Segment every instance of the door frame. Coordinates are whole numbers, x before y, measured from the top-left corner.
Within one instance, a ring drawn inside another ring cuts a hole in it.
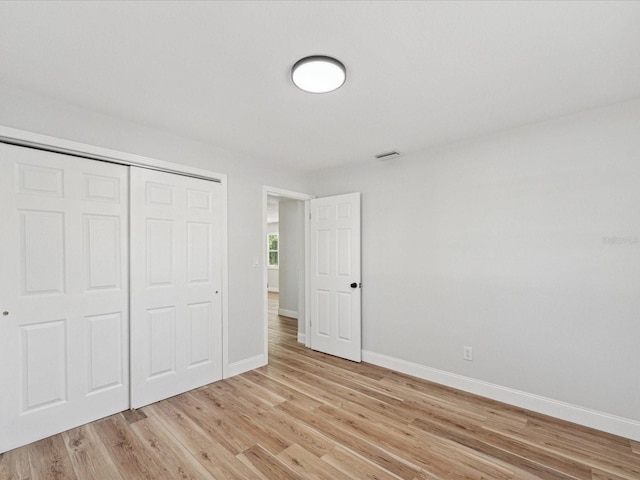
[[[0,125],[0,142],[84,158],[129,166],[135,166],[215,181],[221,184],[222,210],[222,377],[227,379],[229,371],[228,330],[228,184],[227,175],[209,170],[166,161],[83,143],[4,126]]]
[[[263,185],[263,225],[262,246],[261,250],[262,254],[263,272],[263,309],[264,363],[268,364],[268,261],[268,248],[267,241],[268,229],[267,224],[268,196],[275,196],[287,199],[304,201],[304,245],[305,251],[303,269],[305,282],[304,295],[305,346],[310,347],[310,338],[307,334],[309,328],[310,317],[309,319],[310,309],[309,302],[310,298],[309,281],[309,274],[310,258],[309,253],[310,239],[309,226],[310,200],[315,199],[315,195],[292,191],[270,186]]]

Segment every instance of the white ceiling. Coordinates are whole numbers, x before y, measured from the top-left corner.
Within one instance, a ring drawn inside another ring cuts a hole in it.
[[[386,2],[382,1],[328,2],[158,2],[0,2],[0,82],[118,117],[200,140],[270,162],[309,170],[370,159],[378,152],[394,149],[409,153],[429,147],[640,96],[640,2]],[[291,85],[290,66],[303,56],[326,53],[340,59],[348,69],[347,83],[337,92],[323,95],[306,94]]]

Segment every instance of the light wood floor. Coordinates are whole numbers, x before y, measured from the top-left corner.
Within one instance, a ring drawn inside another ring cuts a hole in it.
[[[307,350],[296,342],[296,321],[277,316],[277,295],[270,295],[270,365],[131,412],[119,414],[0,455],[0,479],[89,479],[112,480],[161,479],[476,479],[640,479],[640,443],[577,426],[450,389],[367,364],[356,364]]]

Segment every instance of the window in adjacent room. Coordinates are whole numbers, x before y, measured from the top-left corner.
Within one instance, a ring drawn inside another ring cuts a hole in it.
[[[269,267],[278,267],[279,263],[278,237],[278,233],[269,233],[268,236],[268,262]]]

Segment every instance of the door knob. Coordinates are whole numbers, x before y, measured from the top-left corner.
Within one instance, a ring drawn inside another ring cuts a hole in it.
[[[358,286],[358,284],[354,282],[355,283],[351,283],[350,286],[352,288],[357,288]]]

